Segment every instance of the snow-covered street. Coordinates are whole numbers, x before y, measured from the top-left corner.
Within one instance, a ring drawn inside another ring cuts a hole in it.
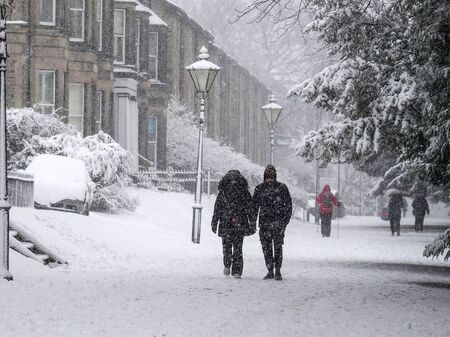
[[[443,261],[422,258],[423,248],[440,230],[428,229],[423,233],[415,233],[408,225],[399,237],[391,237],[387,222],[371,217],[347,217],[341,220],[339,238],[337,238],[337,223],[333,220],[332,237],[324,240],[316,230],[315,225],[292,220],[287,230],[284,254],[283,282],[261,280],[266,271],[257,234],[244,240],[244,272],[241,281],[222,275],[222,256],[220,240],[209,230],[213,200],[206,200],[201,245],[190,243],[192,195],[138,190],[141,204],[136,212],[113,215],[93,213],[88,217],[65,213],[28,209],[12,209],[11,219],[25,226],[37,237],[69,261],[69,266],[50,269],[12,251],[10,269],[14,277],[14,282],[0,281],[0,295],[4,304],[0,309],[0,332],[1,337],[54,336],[136,337],[161,336],[442,336],[450,335],[450,264]],[[426,218],[425,224],[449,225],[449,221]]]

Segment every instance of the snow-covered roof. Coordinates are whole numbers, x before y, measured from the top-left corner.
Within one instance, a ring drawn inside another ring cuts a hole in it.
[[[130,3],[132,3],[136,5],[135,10],[136,11],[147,13],[150,15],[149,22],[150,20],[150,25],[155,25],[168,26],[157,14],[148,7],[141,3],[140,1],[136,0],[115,0],[115,2]]]
[[[138,72],[133,69],[126,67],[121,67],[116,65],[113,70],[116,73],[128,73],[139,74]]]
[[[13,21],[7,21],[7,25],[28,25],[28,22],[21,20],[17,20]]]
[[[151,22],[148,24],[153,25],[157,25],[164,26],[168,27],[168,24],[159,17],[155,12],[150,9],[149,10],[151,15],[149,21]]]
[[[113,0],[116,2],[131,3],[133,3],[137,5],[137,4],[141,4],[140,3],[138,0]]]

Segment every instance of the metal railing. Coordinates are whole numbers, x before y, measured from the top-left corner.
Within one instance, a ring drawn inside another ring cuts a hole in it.
[[[156,188],[161,190],[195,194],[196,185],[196,176],[197,172],[193,170],[175,170],[168,168],[170,169],[164,171],[147,169],[140,169],[138,173],[136,173],[138,187],[145,188]],[[222,176],[221,174],[211,172],[208,170],[203,172],[203,193],[212,194],[216,194],[218,189],[218,184]]]
[[[7,177],[8,191],[8,201],[11,205],[17,207],[34,207],[34,176],[26,173],[16,172],[9,172]]]

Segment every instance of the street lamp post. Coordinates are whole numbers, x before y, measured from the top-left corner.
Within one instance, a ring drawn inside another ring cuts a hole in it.
[[[7,147],[6,140],[6,65],[7,55],[6,32],[6,23],[7,11],[12,7],[12,0],[0,0],[0,246],[1,244],[0,253],[0,277],[8,280],[12,280],[12,276],[9,271],[9,211],[11,207],[7,200],[7,160],[6,151]]]
[[[276,103],[275,95],[271,95],[269,99],[269,104],[262,107],[262,111],[266,119],[268,126],[270,130],[270,165],[274,163],[273,153],[274,143],[274,128],[276,124],[283,109],[283,107]]]
[[[197,165],[196,186],[194,203],[193,208],[192,233],[192,242],[199,244],[200,242],[202,204],[202,176],[203,154],[203,136],[205,117],[205,100],[212,86],[215,79],[221,68],[208,60],[209,57],[208,50],[203,46],[200,50],[199,60],[188,66],[186,68],[194,84],[196,90],[196,94],[200,97],[200,112],[198,125],[199,129],[198,151],[197,158]]]

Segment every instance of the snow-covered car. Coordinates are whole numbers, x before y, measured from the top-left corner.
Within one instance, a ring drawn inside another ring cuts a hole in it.
[[[55,155],[44,154],[36,156],[24,172],[26,172],[34,175],[34,203],[36,208],[55,209],[70,211],[88,216],[92,198],[94,185],[91,180],[84,162],[78,159]]]

